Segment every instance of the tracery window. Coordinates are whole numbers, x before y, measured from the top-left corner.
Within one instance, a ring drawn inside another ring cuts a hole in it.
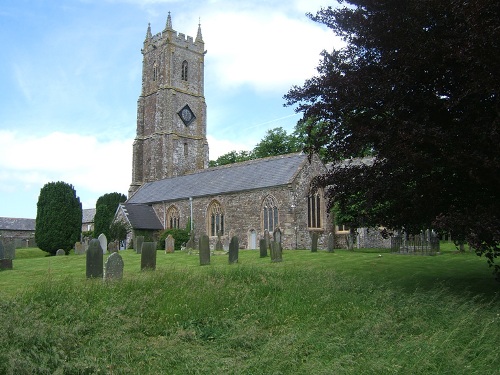
[[[271,194],[265,197],[263,204],[262,210],[263,220],[263,229],[268,230],[271,234],[278,225],[278,221],[279,217],[278,208],[276,200]]]
[[[156,81],[158,77],[158,67],[156,63],[156,61],[153,66],[153,81]]]
[[[179,211],[176,206],[171,206],[167,211],[167,228],[170,229],[177,229],[179,228],[180,218]]]
[[[224,212],[219,202],[215,200],[210,203],[208,209],[208,213],[207,217],[208,221],[208,231],[211,236],[217,236],[220,231],[220,235],[224,235]]]
[[[185,59],[182,63],[182,68],[181,79],[185,81],[189,80],[188,79],[188,63]]]
[[[322,228],[322,199],[321,194],[319,191],[315,193],[308,196],[308,228]]]

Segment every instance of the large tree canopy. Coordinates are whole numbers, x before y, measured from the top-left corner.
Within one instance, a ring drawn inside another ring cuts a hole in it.
[[[110,227],[119,204],[125,202],[126,198],[124,194],[115,192],[111,193],[108,193],[101,196],[97,199],[96,206],[96,213],[94,219],[94,237],[96,237],[102,233],[106,235],[107,239],[109,239],[114,236],[112,236],[110,231]]]
[[[500,253],[500,143],[499,124],[500,52],[499,1],[492,0],[346,0],[347,7],[322,9],[310,18],[329,27],[346,42],[342,49],[323,53],[317,76],[306,81],[302,87],[293,87],[285,97],[287,105],[297,105],[297,111],[303,112],[303,130],[310,139],[306,144],[310,152],[325,148],[330,161],[365,155],[368,151],[376,157],[372,162],[349,167],[338,163],[317,183],[331,187],[327,194],[330,204],[343,212],[354,206],[360,211],[349,225],[383,225],[412,232],[431,227],[452,232],[456,239],[468,241],[479,254],[485,254],[491,263]]]
[[[80,238],[82,222],[82,209],[80,200],[77,196],[73,186],[64,182],[51,182],[44,185],[40,192],[37,204],[36,226],[35,239],[38,247],[42,250],[54,255],[58,249],[62,249],[68,252]]]

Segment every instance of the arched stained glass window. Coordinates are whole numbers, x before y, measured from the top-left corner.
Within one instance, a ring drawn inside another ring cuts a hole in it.
[[[322,201],[321,194],[319,191],[315,193],[308,196],[308,228],[322,228]]]
[[[166,215],[167,220],[167,224],[166,224],[168,229],[177,229],[179,228],[180,218],[179,211],[176,206],[171,206],[167,211],[167,217]]]
[[[210,203],[208,209],[208,213],[207,217],[208,221],[208,233],[212,236],[216,236],[219,234],[224,235],[224,212],[219,202],[215,200]]]
[[[271,234],[278,225],[278,221],[279,217],[277,201],[272,195],[268,195],[264,200],[262,209],[263,221],[263,229],[268,230]]]

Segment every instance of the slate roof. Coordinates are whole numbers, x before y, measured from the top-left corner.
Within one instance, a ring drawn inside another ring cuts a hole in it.
[[[183,199],[211,195],[223,194],[284,185],[291,182],[300,168],[307,159],[307,155],[300,153],[296,153],[254,160],[201,170],[192,174],[169,178],[143,184],[126,203],[142,204]]]
[[[36,221],[35,219],[21,218],[16,218],[0,217],[0,230],[24,231],[35,231],[35,225]]]
[[[82,224],[86,223],[90,223],[94,222],[95,212],[96,214],[96,210],[95,208],[91,208],[89,209],[83,209],[82,212]]]
[[[143,204],[135,204],[125,203],[120,205],[124,210],[130,223],[134,229],[162,230],[163,226],[159,220],[156,214],[151,206]]]

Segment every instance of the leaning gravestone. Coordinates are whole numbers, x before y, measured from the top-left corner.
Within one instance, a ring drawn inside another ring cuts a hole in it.
[[[123,277],[124,262],[121,256],[118,252],[113,252],[106,261],[105,266],[104,276],[105,280],[121,280]]]
[[[265,238],[261,239],[260,239],[259,243],[260,253],[260,258],[267,257],[267,242]]]
[[[191,230],[190,235],[190,237],[187,243],[186,244],[186,249],[194,249],[196,248],[195,239],[195,235],[193,230]]]
[[[157,254],[156,246],[156,242],[145,242],[142,244],[141,259],[141,270],[155,270],[156,268],[156,252]]]
[[[103,254],[107,253],[107,240],[106,236],[102,233],[98,236],[98,239],[100,243],[101,249],[102,247]]]
[[[141,254],[142,248],[142,246],[144,242],[144,236],[136,236],[134,242],[134,247],[136,251],[137,254]]]
[[[311,252],[317,252],[318,243],[319,235],[317,232],[312,232],[311,235]]]
[[[327,241],[327,250],[329,253],[333,253],[334,251],[334,238],[333,233],[329,233]]]
[[[100,244],[99,240],[95,239],[92,239],[89,244],[86,254],[86,278],[103,278],[103,251]]]
[[[174,253],[175,249],[175,240],[171,234],[169,234],[166,239],[165,242],[165,253]]]
[[[108,250],[110,253],[117,252],[118,250],[118,241],[117,240],[109,242],[108,246]]]
[[[199,242],[199,253],[200,265],[209,265],[210,263],[210,256],[209,237],[205,234],[200,237]]]
[[[65,250],[62,249],[58,249],[56,252],[56,256],[59,256],[66,255]]]
[[[229,264],[231,264],[238,263],[238,259],[239,245],[238,237],[234,236],[231,239],[229,246]]]

